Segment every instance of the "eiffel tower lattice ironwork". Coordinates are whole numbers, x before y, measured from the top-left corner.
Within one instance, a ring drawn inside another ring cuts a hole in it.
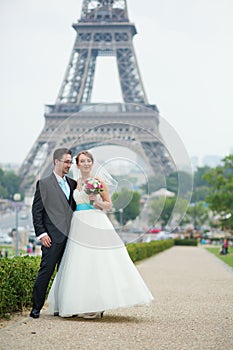
[[[159,115],[156,105],[149,105],[140,74],[132,41],[136,31],[135,25],[129,21],[126,0],[83,0],[82,6],[81,17],[73,26],[77,33],[76,39],[61,87],[55,105],[47,105],[45,111],[45,126],[22,165],[20,171],[23,178],[22,186],[28,193],[34,191],[35,182],[38,176],[45,176],[51,169],[52,154],[55,148],[62,147],[68,147],[77,152],[81,149],[85,149],[105,144],[118,144],[130,148],[139,154],[149,167],[155,172],[158,168],[158,164],[163,164],[165,173],[170,167],[170,161],[162,142],[159,130]],[[116,58],[122,95],[124,103],[109,103],[103,104],[91,103],[96,60],[98,56],[112,56]]]

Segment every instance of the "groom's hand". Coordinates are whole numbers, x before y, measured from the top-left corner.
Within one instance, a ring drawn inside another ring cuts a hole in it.
[[[40,240],[42,245],[48,248],[52,247],[51,246],[51,237],[50,239],[49,235],[47,235],[43,236]]]

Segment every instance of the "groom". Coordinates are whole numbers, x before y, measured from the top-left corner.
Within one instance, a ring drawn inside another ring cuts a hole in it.
[[[75,210],[76,204],[73,198],[73,192],[77,185],[76,181],[66,176],[69,172],[72,162],[72,152],[66,148],[55,149],[53,156],[54,170],[48,177],[42,179],[37,182],[36,189],[32,206],[32,214],[34,227],[36,236],[40,239],[41,243],[42,257],[40,266],[34,286],[32,297],[33,307],[30,313],[31,318],[39,318],[40,311],[44,304],[48,285],[56,266],[60,263],[65,247],[70,227],[71,220],[74,209]]]

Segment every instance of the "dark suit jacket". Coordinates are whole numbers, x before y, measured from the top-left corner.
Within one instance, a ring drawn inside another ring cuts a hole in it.
[[[45,232],[50,236],[53,242],[60,243],[64,241],[67,237],[69,232],[72,215],[76,207],[76,204],[73,198],[73,192],[77,185],[76,181],[68,177],[66,177],[68,183],[70,187],[70,196],[68,201],[64,193],[59,185],[55,175],[53,173],[47,177],[42,179],[37,182],[35,194],[32,206],[32,211],[33,221],[36,237]]]

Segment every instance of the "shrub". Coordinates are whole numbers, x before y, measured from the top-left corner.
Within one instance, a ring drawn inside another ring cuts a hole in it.
[[[25,257],[3,258],[0,259],[0,317],[6,317],[13,312],[22,311],[27,308],[31,307],[31,299],[33,287],[37,274],[40,265],[41,257],[23,256]],[[173,240],[167,240],[165,241],[154,241],[147,243],[141,243],[129,244],[126,246],[129,254],[133,262],[139,261],[151,256],[173,246],[174,242]],[[55,271],[51,279],[47,293],[48,293],[56,272]]]
[[[139,261],[149,257],[158,253],[173,246],[175,241],[171,240],[163,240],[161,241],[152,241],[148,243],[141,243],[127,244],[126,246],[129,254],[133,262]]]
[[[198,244],[198,240],[196,239],[178,239],[178,238],[174,240],[174,245],[187,246],[197,246]]]
[[[5,258],[0,259],[0,317],[4,316],[5,314],[17,311],[22,311],[22,309],[31,305],[31,299],[32,287],[36,277],[40,262],[40,257],[32,257],[27,256],[23,257]]]
[[[33,286],[39,269],[41,258],[40,256],[35,257],[27,256],[22,257],[6,258],[0,258],[0,317],[5,317],[9,314],[13,312],[22,311],[26,308],[31,307],[32,301],[31,301]],[[50,287],[54,278],[55,272],[50,282]]]

